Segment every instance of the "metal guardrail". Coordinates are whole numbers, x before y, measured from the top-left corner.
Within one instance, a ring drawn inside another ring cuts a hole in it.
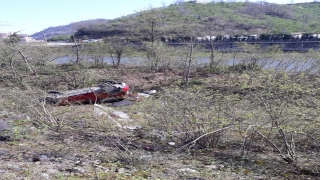
[[[307,51],[310,49],[319,50],[320,48],[320,40],[272,40],[260,41],[254,40],[256,41],[227,41],[213,42],[214,48],[218,50],[228,50],[232,51],[241,50],[237,47],[236,43],[242,43],[255,44],[259,45],[263,48],[270,46],[276,45],[280,45],[282,50],[285,51]],[[194,43],[186,42],[168,42],[170,43],[166,43],[166,44],[175,46],[192,44],[193,45],[198,46],[196,45],[201,45],[206,47],[206,49],[211,46],[211,42],[198,42]]]

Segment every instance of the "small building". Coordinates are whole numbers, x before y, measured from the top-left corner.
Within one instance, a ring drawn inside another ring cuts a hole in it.
[[[195,3],[202,4],[206,4],[209,3],[205,0],[194,0]]]
[[[207,4],[208,3],[207,0],[190,0],[192,1],[188,1],[186,2],[197,4]]]
[[[248,40],[258,40],[259,36],[258,38],[258,35],[249,35]]]
[[[206,36],[202,37],[202,40],[206,42],[209,41],[215,41],[216,40],[216,36]]]
[[[311,38],[316,39],[320,39],[320,34],[318,33],[314,33],[316,34],[313,34],[312,33]]]
[[[302,33],[293,33],[291,34],[294,39],[301,39],[302,37]]]
[[[34,40],[31,36],[30,38],[28,34],[18,34],[20,37],[20,41],[25,43],[34,42],[35,42],[35,38]]]
[[[0,38],[7,38],[13,33],[9,32],[5,32],[7,33],[0,33]]]

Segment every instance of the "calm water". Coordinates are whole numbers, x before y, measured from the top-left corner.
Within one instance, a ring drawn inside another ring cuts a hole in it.
[[[119,64],[132,65],[140,65],[146,62],[147,61],[143,58],[135,57],[134,58],[130,57],[122,57],[121,59],[121,63]],[[61,57],[53,61],[53,63],[62,64],[67,63],[71,63],[76,61],[76,58],[74,57]],[[103,58],[103,62],[108,64],[112,64],[113,62],[112,58],[107,56]],[[82,58],[87,60],[85,61],[94,62],[94,60],[89,58],[84,58]]]
[[[274,59],[261,59],[257,61],[257,65],[258,65],[264,69],[270,69],[277,68],[278,70],[293,71],[302,71],[319,72],[318,65],[318,61],[314,59],[302,60],[298,61],[292,60],[281,61]],[[126,65],[130,65],[134,66],[145,65],[149,63],[147,59],[142,57],[122,57],[121,59],[121,63],[119,64]],[[219,62],[219,65],[224,66],[230,66],[235,65],[241,63],[249,63],[249,61],[243,60],[231,59],[227,61],[223,61]],[[210,59],[206,57],[201,57],[203,58],[196,58],[192,65],[194,67],[200,67],[206,65],[210,62]],[[75,62],[76,58],[65,57],[61,57],[52,62],[60,64]],[[113,62],[111,57],[107,56],[103,58],[103,62],[108,64],[112,64],[112,62]],[[92,59],[88,59],[85,61],[95,61]]]

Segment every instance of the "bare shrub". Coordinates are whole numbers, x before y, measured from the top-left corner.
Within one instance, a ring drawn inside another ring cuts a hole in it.
[[[231,107],[229,103],[231,99],[226,99],[218,94],[209,94],[204,90],[195,87],[187,90],[184,90],[177,88],[165,91],[161,94],[159,100],[155,101],[150,100],[147,108],[147,114],[151,117],[147,119],[151,126],[164,133],[164,138],[165,137],[181,145],[189,143],[195,140],[198,147],[215,147],[221,140],[225,132],[220,129],[231,125],[240,120],[232,117],[228,112],[232,112],[236,106]]]

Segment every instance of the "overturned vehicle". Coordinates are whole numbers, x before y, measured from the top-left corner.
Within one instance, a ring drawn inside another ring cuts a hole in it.
[[[129,86],[126,83],[113,81],[106,81],[106,82],[98,86],[78,89],[65,91],[59,92],[61,91],[49,91],[46,96],[45,99],[46,103],[54,105],[63,106],[73,104],[79,104],[100,103],[121,100],[125,99],[126,96],[129,90]]]

